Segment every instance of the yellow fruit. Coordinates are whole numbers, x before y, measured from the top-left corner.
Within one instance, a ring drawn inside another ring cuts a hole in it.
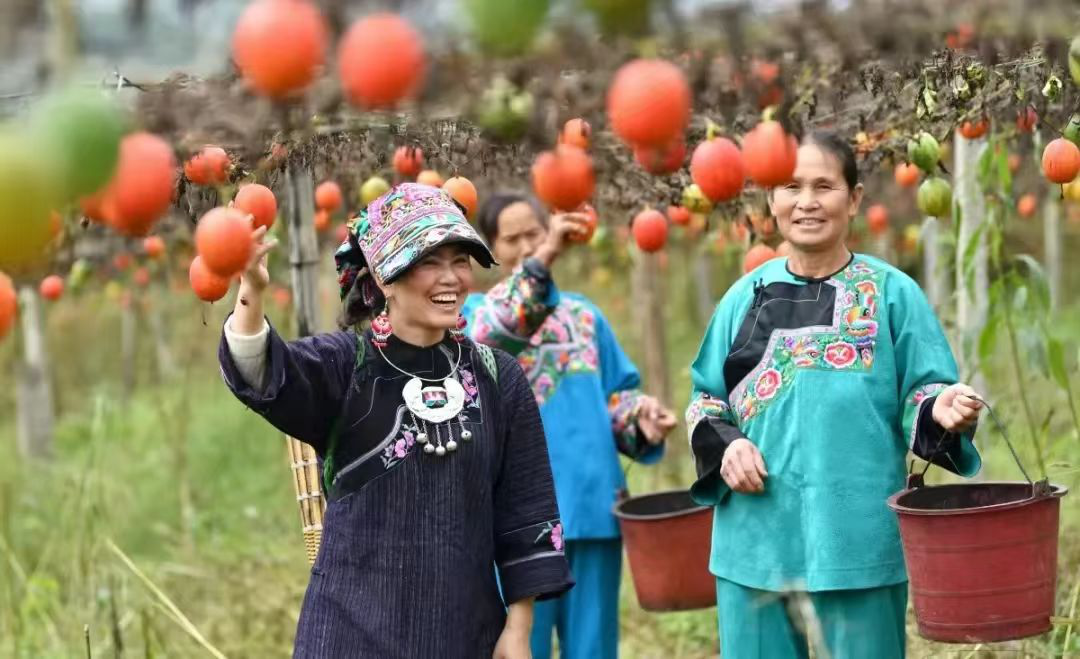
[[[9,132],[0,137],[0,270],[13,274],[26,270],[42,262],[46,256],[46,249],[52,238],[51,213],[54,206],[55,176],[48,165],[49,161],[32,148],[23,138]]]
[[[360,192],[360,199],[361,203],[365,208],[376,199],[392,189],[390,185],[383,177],[373,176],[366,181],[361,187]]]
[[[920,225],[912,224],[905,227],[901,244],[901,248],[904,253],[911,253],[915,252],[918,246],[921,233]]]
[[[693,213],[706,214],[710,213],[713,209],[712,203],[697,184],[692,184],[685,188],[682,197],[682,205]]]
[[[1063,189],[1064,196],[1067,200],[1075,202],[1080,202],[1080,177],[1078,179],[1066,184],[1064,184]]]
[[[612,278],[612,274],[610,270],[604,267],[599,267],[593,270],[591,279],[594,286],[601,287],[607,287],[611,282]]]
[[[124,287],[120,282],[114,280],[107,282],[104,288],[104,293],[106,300],[114,303],[120,300],[124,292]]]

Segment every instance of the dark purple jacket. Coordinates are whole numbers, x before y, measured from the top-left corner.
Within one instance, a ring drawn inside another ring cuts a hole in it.
[[[321,545],[301,611],[294,650],[294,657],[463,658],[490,657],[505,620],[505,602],[558,596],[574,585],[562,548],[562,535],[543,429],[535,399],[517,360],[499,350],[488,352],[490,367],[475,344],[464,342],[458,378],[466,392],[466,408],[450,430],[459,450],[442,458],[424,453],[416,439],[419,429],[405,407],[400,393],[408,378],[389,366],[364,334],[360,359],[358,336],[353,331],[323,334],[286,343],[271,327],[265,388],[258,392],[243,382],[223,338],[218,354],[225,382],[239,399],[281,431],[311,444],[322,460],[330,459],[334,472]],[[430,348],[418,348],[393,339],[385,353],[401,368],[424,377],[446,377],[459,347],[449,340]],[[436,432],[447,442],[447,424],[441,424]],[[461,435],[464,428],[473,434],[468,442]]]

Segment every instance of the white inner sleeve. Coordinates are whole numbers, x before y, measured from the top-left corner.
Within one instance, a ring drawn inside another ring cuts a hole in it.
[[[239,372],[244,381],[252,388],[259,392],[263,391],[266,371],[269,330],[269,326],[265,319],[261,330],[253,335],[243,335],[235,333],[232,329],[231,314],[224,324],[224,331],[228,349]]]

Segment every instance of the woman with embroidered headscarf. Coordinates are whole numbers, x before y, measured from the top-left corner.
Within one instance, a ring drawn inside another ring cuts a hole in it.
[[[664,438],[676,424],[676,417],[656,399],[640,391],[640,377],[599,308],[583,296],[558,290],[549,269],[582,229],[583,217],[577,214],[547,214],[534,199],[518,194],[497,194],[486,200],[477,213],[477,222],[502,265],[505,278],[485,294],[470,295],[465,308],[471,338],[514,354],[526,373],[540,409],[547,438],[566,544],[566,553],[577,584],[567,595],[538,604],[531,646],[535,659],[551,657],[553,630],[558,632],[560,654],[567,659],[614,659],[618,652],[618,613],[622,550],[619,528],[611,509],[625,484],[618,453],[644,463],[655,463],[662,455]]]
[[[686,415],[698,476],[690,492],[699,503],[715,506],[710,568],[716,577],[722,656],[744,659],[807,657],[810,644],[820,657],[898,659],[904,657],[907,578],[896,519],[885,500],[904,486],[907,451],[966,477],[981,468],[972,438],[981,404],[972,388],[958,382],[957,366],[939,322],[916,281],[883,261],[849,251],[844,240],[864,194],[851,146],[834,134],[812,134],[802,140],[792,181],[769,190],[768,200],[783,237],[793,246],[789,257],[768,261],[733,284],[718,305],[692,367],[693,396]]]
[[[376,200],[349,224],[349,234],[336,256],[344,308],[342,330],[285,343],[262,316],[262,298],[269,276],[260,259],[273,245],[262,243],[242,278],[235,310],[226,321],[219,356],[225,382],[238,398],[280,430],[311,445],[323,461],[328,504],[321,544],[298,621],[295,657],[461,658],[525,659],[534,600],[555,597],[571,587],[542,424],[527,378],[512,356],[466,339],[460,312],[473,279],[472,259],[489,268],[496,260],[448,194],[434,187],[404,183]],[[372,328],[361,331],[358,323],[369,320]]]

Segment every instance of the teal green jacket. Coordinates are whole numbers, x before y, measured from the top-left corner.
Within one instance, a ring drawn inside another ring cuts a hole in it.
[[[718,305],[692,367],[693,392],[686,421],[699,477],[690,490],[697,502],[715,506],[710,570],[717,576],[749,587],[774,591],[794,589],[815,591],[880,587],[907,580],[895,514],[886,506],[886,498],[904,487],[908,450],[965,477],[975,474],[982,464],[971,437],[947,435],[930,414],[937,393],[958,379],[956,364],[942,329],[922,290],[910,277],[881,260],[856,254],[846,267],[828,278],[808,279],[791,274],[785,258],[769,261],[735,283]],[[732,493],[719,474],[725,447],[739,437],[749,438],[761,451],[768,473],[763,494]]]

